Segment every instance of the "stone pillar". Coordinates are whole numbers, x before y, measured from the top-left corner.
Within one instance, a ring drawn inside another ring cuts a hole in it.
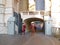
[[[5,5],[5,22],[7,27],[7,21],[9,17],[13,16],[13,11],[12,4],[12,0],[6,0]]]
[[[52,24],[51,13],[51,8],[52,4],[51,6],[51,0],[45,0],[45,13],[44,17],[45,25],[45,35],[52,35]]]
[[[5,25],[7,29],[7,22],[10,17],[13,16],[13,11],[12,4],[12,0],[5,0],[5,10],[4,21],[6,25]],[[7,31],[6,30],[6,32],[7,32]]]
[[[45,35],[52,35],[52,21],[50,16],[46,16],[43,18],[45,18],[44,22],[45,20]]]
[[[12,11],[12,0],[0,0],[0,23],[1,25],[0,26],[2,26],[2,27],[0,27],[2,32],[0,32],[1,34],[7,34],[7,21],[9,17],[13,15],[13,11]],[[2,28],[2,27],[4,27]],[[6,25],[5,25],[6,24]],[[3,30],[3,31],[2,30]]]
[[[5,0],[0,0],[0,34],[7,34],[6,26],[5,25]],[[3,27],[3,28],[2,29],[2,27]]]

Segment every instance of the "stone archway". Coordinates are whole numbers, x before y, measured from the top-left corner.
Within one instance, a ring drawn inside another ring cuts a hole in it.
[[[23,21],[26,23],[27,30],[31,30],[30,29],[29,27],[32,21],[37,21],[44,22],[44,20],[40,18],[28,18]]]

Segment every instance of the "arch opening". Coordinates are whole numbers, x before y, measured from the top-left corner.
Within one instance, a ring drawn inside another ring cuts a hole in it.
[[[29,19],[25,19],[24,21],[26,25],[26,29],[31,32],[31,27],[30,29],[31,23],[32,22],[34,22],[36,25],[35,26],[39,25],[35,22],[39,22],[39,24],[43,24],[42,28],[43,29],[37,32],[40,32],[42,32],[40,31],[44,32],[43,28],[44,24],[44,20],[39,18],[27,18]],[[37,31],[36,29],[35,31],[36,33]]]

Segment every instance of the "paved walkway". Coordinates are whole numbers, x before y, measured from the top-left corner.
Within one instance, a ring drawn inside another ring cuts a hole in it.
[[[60,45],[60,43],[56,38],[52,37],[44,36],[43,34],[37,35],[39,34],[36,34],[30,38],[26,43],[23,44],[26,45]]]
[[[46,36],[43,34],[42,34],[38,33],[40,34],[36,33],[32,35],[31,34],[21,35],[13,35],[15,36],[7,35],[0,35],[0,45],[60,45],[60,41],[57,39],[53,37]]]

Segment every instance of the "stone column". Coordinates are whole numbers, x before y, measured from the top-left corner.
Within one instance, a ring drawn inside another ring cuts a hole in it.
[[[52,24],[51,13],[51,0],[45,0],[45,13],[44,17],[45,25],[45,35],[52,35]]]
[[[5,22],[7,27],[7,21],[9,17],[13,16],[13,11],[12,4],[12,0],[6,0],[5,5]]]

